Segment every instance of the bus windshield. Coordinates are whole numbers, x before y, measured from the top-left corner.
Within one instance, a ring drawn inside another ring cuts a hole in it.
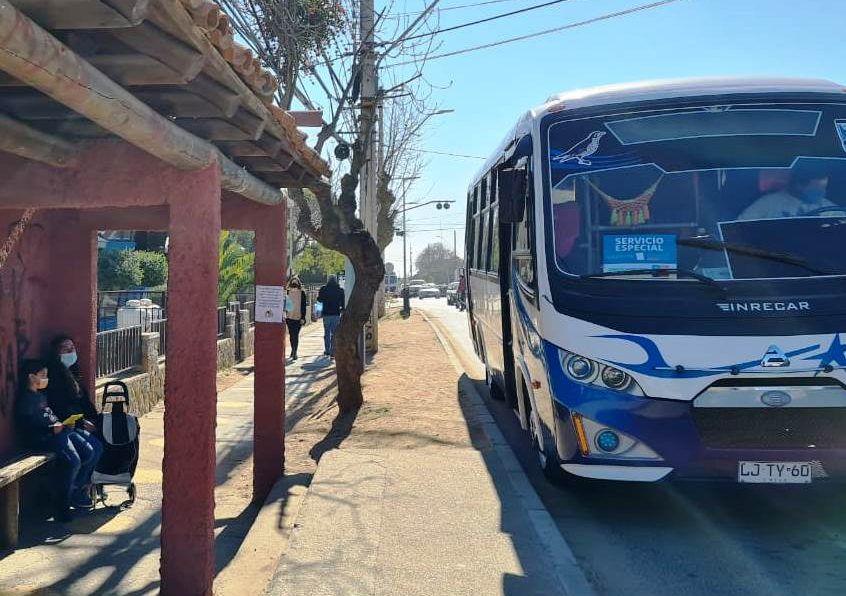
[[[846,275],[846,264],[841,247],[846,246],[846,105],[795,105],[750,104],[741,106],[705,106],[559,121],[548,126],[548,154],[550,231],[555,263],[562,273],[582,277],[688,281],[705,277],[715,280],[766,279]]]

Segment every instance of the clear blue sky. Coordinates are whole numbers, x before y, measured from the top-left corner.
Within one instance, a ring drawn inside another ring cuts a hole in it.
[[[517,43],[431,61],[424,70],[428,80],[440,89],[434,99],[445,109],[454,109],[455,113],[434,117],[424,145],[429,150],[483,156],[489,155],[523,111],[540,104],[554,92],[604,84],[648,79],[724,75],[776,75],[824,78],[846,84],[846,46],[843,41],[846,0],[680,0],[669,5]],[[427,154],[429,162],[412,193],[412,200],[451,199],[458,201],[453,209],[438,212],[433,206],[409,211],[409,240],[415,256],[427,244],[442,239],[451,248],[455,227],[459,248],[463,243],[464,201],[467,185],[482,161]],[[571,23],[643,4],[650,0],[570,0],[547,8],[440,35],[438,54]],[[441,28],[536,4],[544,0],[510,0],[491,5],[440,12]],[[386,259],[402,274],[402,243],[399,237],[386,251]],[[428,2],[424,0],[398,0],[390,10],[394,13],[420,11]],[[441,9],[474,3],[480,0],[440,0]],[[377,11],[386,4],[377,0]]]

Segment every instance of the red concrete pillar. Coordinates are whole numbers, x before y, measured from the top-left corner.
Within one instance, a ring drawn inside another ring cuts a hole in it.
[[[79,363],[86,386],[93,400],[96,372],[97,263],[96,231],[81,224],[78,210],[58,210],[48,214],[45,223],[50,233],[50,272],[47,285],[54,290],[49,293],[48,310],[45,319],[45,342],[49,342],[56,334],[67,334],[74,339],[78,353]]]
[[[170,220],[167,370],[165,392],[163,486],[161,545],[161,593],[167,595],[211,595],[214,572],[214,519],[217,329],[218,247],[220,228],[220,185],[218,169],[215,165],[201,172],[185,173],[185,184],[173,189],[170,201]]]
[[[253,501],[263,501],[283,472],[284,460],[285,388],[285,325],[273,323],[256,323],[255,336],[254,423]],[[255,269],[256,285],[270,285],[277,286],[285,284],[286,258],[286,205],[262,208],[255,223],[256,237],[256,250]]]

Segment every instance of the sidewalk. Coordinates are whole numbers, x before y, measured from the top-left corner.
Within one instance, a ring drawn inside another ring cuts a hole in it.
[[[477,393],[424,318],[416,313],[408,321],[395,317],[381,323],[379,352],[364,378],[366,401],[356,418],[336,418],[334,362],[322,356],[322,325],[308,325],[301,339],[300,360],[287,367],[286,474],[263,506],[251,505],[252,375],[219,378],[217,431],[216,566],[215,595],[256,596],[265,593],[291,596],[379,594],[486,595],[585,594],[584,578]],[[134,508],[121,512],[103,509],[80,515],[69,525],[34,519],[23,521],[20,549],[0,560],[0,594],[97,594],[142,595],[158,593],[163,405],[142,418],[142,457],[136,477],[140,493]],[[123,497],[113,488],[111,502]]]
[[[590,592],[568,549],[471,384],[459,376],[459,371],[422,316],[416,313],[409,319],[384,321],[380,328],[380,351],[365,377],[366,403],[355,421],[335,421],[327,436],[331,447],[340,446],[323,454],[287,546],[267,593],[282,596],[342,595],[519,595],[582,594]]]
[[[141,457],[135,478],[138,489],[138,499],[132,509],[120,511],[100,507],[93,512],[77,514],[73,522],[66,524],[26,516],[22,523],[19,549],[0,559],[0,594],[78,595],[85,594],[145,595],[158,593],[159,581],[161,481],[161,465],[164,445],[163,430],[164,405],[160,403],[141,420]],[[216,565],[219,577],[234,570],[228,569],[260,511],[260,507],[250,503],[252,490],[253,380],[249,361],[239,365],[240,373],[233,371],[218,378],[219,388],[217,411],[217,486],[215,492]],[[288,364],[287,423],[289,428],[308,411],[309,398],[320,393],[319,388],[330,384],[334,374],[333,367],[314,362],[322,351],[322,327],[312,324],[302,338],[301,352],[305,357],[295,365]],[[126,497],[119,487],[111,487],[109,502],[116,505]],[[272,574],[272,566],[264,575],[265,583]]]

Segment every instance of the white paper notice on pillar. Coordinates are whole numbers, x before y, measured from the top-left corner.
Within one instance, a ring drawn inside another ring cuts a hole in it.
[[[285,319],[285,307],[286,299],[284,286],[278,286],[256,285],[255,319],[256,323],[284,323]]]

